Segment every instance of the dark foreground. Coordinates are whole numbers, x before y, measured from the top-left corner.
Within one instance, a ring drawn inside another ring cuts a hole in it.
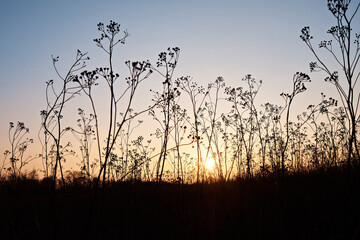
[[[145,183],[115,183],[100,191],[96,202],[92,202],[94,194],[90,186],[75,181],[63,189],[52,192],[46,183],[27,179],[16,183],[5,181],[0,182],[0,239],[7,239],[360,239],[360,184],[359,171],[329,170],[286,176],[284,180],[281,176],[270,176],[224,183],[189,185]]]

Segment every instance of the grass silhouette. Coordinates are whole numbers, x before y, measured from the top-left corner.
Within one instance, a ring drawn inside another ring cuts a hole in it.
[[[100,192],[92,209],[93,215],[91,222],[87,221],[87,213],[91,205],[89,200],[93,196],[94,184],[79,178],[67,178],[67,185],[53,192],[47,180],[25,177],[14,180],[2,180],[0,184],[1,230],[3,239],[78,239],[84,237],[88,239],[138,239],[142,238],[161,239],[273,239],[353,239],[359,238],[360,214],[360,194],[358,190],[360,186],[360,173],[357,168],[349,172],[339,168],[289,174],[285,176],[275,174],[244,179],[240,179],[225,183],[178,184],[172,183],[138,182],[113,182]]]
[[[57,67],[58,57],[53,57],[54,68],[62,87],[58,90],[53,79],[46,82],[46,109],[41,111],[42,122],[40,132],[44,178],[39,178],[40,171],[26,172],[24,166],[35,159],[24,154],[32,140],[23,138],[29,131],[22,122],[10,123],[9,138],[11,150],[5,152],[0,171],[0,237],[7,239],[219,239],[360,239],[360,201],[359,108],[360,96],[355,88],[360,75],[355,71],[360,59],[359,34],[352,35],[351,21],[360,7],[359,2],[350,20],[346,17],[350,1],[328,0],[328,8],[337,20],[338,27],[331,27],[328,32],[339,42],[343,61],[339,61],[332,49],[331,41],[321,41],[319,47],[328,51],[338,61],[348,83],[342,85],[338,71],[330,71],[314,50],[309,27],[303,27],[300,36],[318,61],[310,63],[310,71],[324,71],[328,75],[324,80],[333,84],[339,92],[340,101],[322,94],[320,103],[310,106],[294,120],[290,110],[295,96],[306,90],[305,83],[310,82],[310,75],[298,72],[294,75],[292,92],[279,94],[285,101],[283,106],[266,103],[258,107],[255,100],[262,84],[249,74],[242,79],[243,86],[230,87],[221,76],[206,87],[200,86],[190,77],[175,78],[174,74],[180,55],[180,48],[170,48],[158,55],[158,61],[154,66],[148,61],[124,62],[130,72],[123,83],[114,68],[113,49],[119,43],[123,44],[130,35],[127,31],[117,40],[121,25],[112,21],[107,25],[99,23],[100,38],[94,40],[97,46],[105,52],[108,59],[107,66],[90,71],[84,69],[90,57],[78,50],[74,62],[64,75],[60,74]],[[107,125],[100,127],[92,89],[99,84],[100,79],[108,85],[109,101]],[[64,108],[70,106],[80,93],[89,99],[91,113],[87,118],[83,109],[77,108],[80,118],[77,123],[78,130],[64,125]],[[140,109],[134,110],[133,105],[138,86],[151,76],[156,75],[161,91],[149,89],[153,98]],[[72,132],[78,142],[81,153],[79,172],[63,170],[64,161],[76,155],[71,142],[67,142],[67,132]],[[131,134],[143,121],[135,118],[147,112],[152,119],[145,123],[151,128],[154,122],[158,125],[148,140],[142,135],[133,138]],[[215,161],[211,171],[206,169],[205,162],[211,158]],[[159,149],[149,146],[153,139],[160,145]],[[90,152],[92,143],[96,145],[96,156]],[[350,43],[356,47],[351,61]],[[190,109],[186,108],[184,96],[190,101]],[[104,129],[105,139],[101,139],[100,129]]]

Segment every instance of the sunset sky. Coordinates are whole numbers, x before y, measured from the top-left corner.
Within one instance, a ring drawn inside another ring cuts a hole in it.
[[[93,39],[98,37],[97,22],[109,23],[110,19],[121,24],[123,30],[127,29],[130,35],[125,44],[116,48],[115,64],[122,78],[127,77],[123,63],[127,60],[149,60],[156,63],[158,53],[170,47],[177,47],[181,49],[179,65],[174,77],[191,76],[202,86],[222,75],[228,85],[237,86],[243,76],[250,73],[258,80],[262,79],[264,83],[256,103],[272,102],[282,104],[280,92],[290,92],[292,75],[298,71],[309,73],[313,80],[308,86],[309,91],[298,97],[298,108],[320,101],[320,93],[325,92],[337,97],[331,86],[323,82],[323,74],[309,72],[308,64],[315,59],[299,37],[301,28],[305,26],[311,26],[311,31],[314,36],[314,44],[330,38],[326,33],[327,29],[335,23],[333,17],[327,9],[326,0],[263,0],[253,1],[231,0],[188,0],[176,1],[172,0],[106,1],[91,0],[87,1],[48,1],[2,0],[0,10],[0,25],[2,32],[0,40],[0,113],[0,152],[8,148],[7,135],[9,121],[23,121],[30,130],[30,136],[37,141],[37,134],[40,124],[40,111],[45,108],[45,82],[51,79],[57,80],[52,64],[51,55],[60,57],[59,68],[63,73],[72,63],[78,49],[88,53],[92,60],[87,64],[89,69],[106,65],[106,54],[94,44]],[[144,89],[154,86],[159,78],[154,75],[144,85]],[[359,30],[360,20],[358,15],[353,28]],[[73,108],[75,113],[78,106],[74,104]],[[97,98],[101,99],[100,91]]]

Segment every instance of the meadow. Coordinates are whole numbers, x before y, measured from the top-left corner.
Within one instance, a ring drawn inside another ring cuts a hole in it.
[[[130,34],[114,21],[97,24],[99,36],[93,40],[106,60],[101,66],[89,68],[93,60],[87,52],[77,50],[73,61],[65,72],[58,56],[52,56],[52,64],[57,77],[46,82],[44,108],[40,113],[41,120],[38,140],[29,139],[29,130],[24,122],[9,122],[8,147],[0,161],[0,182],[1,232],[4,239],[137,239],[141,238],[160,239],[356,239],[360,238],[360,145],[359,86],[360,34],[352,29],[360,4],[342,0],[328,0],[328,8],[335,21],[327,32],[329,39],[316,43],[308,25],[301,29],[299,42],[307,47],[315,60],[308,65],[311,73],[322,72],[325,86],[334,89],[338,95],[329,97],[321,93],[319,102],[313,102],[303,109],[293,108],[298,98],[306,92],[311,79],[309,73],[295,72],[288,80],[289,91],[278,92],[284,103],[258,102],[264,81],[255,79],[251,74],[244,75],[236,86],[232,86],[221,76],[203,86],[190,76],[177,76],[176,72],[180,57],[180,47],[170,47],[159,53],[157,62],[143,61],[126,61],[124,67],[127,72],[118,72],[116,51],[127,42]],[[42,147],[35,155],[28,152],[36,140]],[[40,166],[31,168],[35,161],[41,162]],[[77,111],[76,122],[70,110]],[[152,96],[147,100],[144,89]]]
[[[227,182],[192,184],[183,184],[144,182],[117,182],[109,183],[106,188],[101,190],[94,203],[94,182],[83,179],[69,179],[66,186],[56,191],[51,190],[49,182],[28,177],[14,181],[2,181],[0,186],[1,221],[2,239],[139,239],[143,238],[158,239],[273,239],[358,239],[360,235],[360,210],[359,204],[360,170],[328,169],[304,173],[291,174],[285,176],[279,175],[258,176],[251,179],[240,179]]]

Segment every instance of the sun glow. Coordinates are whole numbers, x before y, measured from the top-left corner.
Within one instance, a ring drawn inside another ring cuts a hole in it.
[[[215,166],[215,160],[212,158],[210,158],[206,160],[205,165],[205,169],[208,170],[213,170],[213,169]]]

